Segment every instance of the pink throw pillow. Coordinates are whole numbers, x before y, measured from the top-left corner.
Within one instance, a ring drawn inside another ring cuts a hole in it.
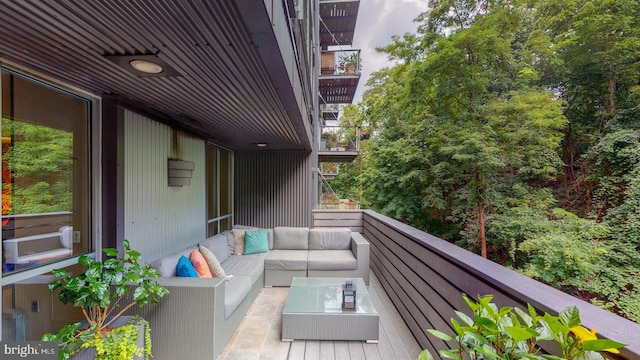
[[[209,266],[204,257],[198,250],[193,250],[190,255],[189,259],[194,267],[197,273],[199,278],[212,278],[213,276],[209,268]]]

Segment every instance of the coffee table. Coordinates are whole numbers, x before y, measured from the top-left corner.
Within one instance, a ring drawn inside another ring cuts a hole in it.
[[[358,340],[377,343],[379,339],[379,317],[363,279],[359,278],[331,278],[293,277],[288,296],[282,314],[282,341],[307,340]],[[342,285],[348,280],[352,280],[356,288],[356,310],[342,310]]]

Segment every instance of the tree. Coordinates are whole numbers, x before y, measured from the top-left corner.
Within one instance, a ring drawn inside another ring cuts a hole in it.
[[[588,214],[593,208],[602,207],[602,200],[594,199],[594,183],[588,180],[591,165],[581,157],[608,132],[630,127],[638,128],[640,111],[638,104],[640,97],[640,63],[638,53],[640,46],[640,3],[633,0],[612,1],[608,0],[550,0],[541,2],[535,7],[536,36],[531,38],[532,52],[537,58],[536,67],[541,73],[542,85],[554,89],[555,93],[567,102],[565,114],[570,122],[563,141],[563,159],[565,163],[563,182],[566,206],[574,208],[583,214]]]
[[[73,184],[73,135],[65,131],[16,120],[2,119],[2,133],[11,135],[11,144],[6,152],[3,152],[3,166],[8,166],[11,171],[11,214],[28,214],[61,211],[71,211],[73,198],[72,190]]]
[[[443,1],[434,3],[434,10],[419,18],[425,22],[420,28],[420,40],[404,36],[413,45],[420,43],[422,54],[410,53],[403,63],[385,74],[394,80],[383,82],[385,97],[376,96],[384,90],[371,91],[365,95],[368,113],[389,113],[389,105],[393,101],[398,114],[382,120],[385,127],[381,141],[389,140],[394,142],[385,148],[388,155],[377,149],[379,159],[394,157],[402,175],[397,176],[401,189],[420,194],[421,204],[408,201],[406,194],[397,194],[414,209],[441,209],[448,220],[462,225],[462,234],[472,248],[479,239],[481,255],[487,257],[486,224],[492,214],[500,210],[508,200],[505,191],[517,183],[529,184],[551,177],[561,164],[556,152],[566,120],[562,114],[562,102],[555,99],[552,92],[531,86],[529,78],[535,77],[535,71],[519,52],[523,48],[521,31],[528,20],[516,2]],[[402,56],[409,44],[400,43],[381,49],[394,58]],[[387,205],[399,198],[394,195]],[[390,83],[405,85],[398,88]]]

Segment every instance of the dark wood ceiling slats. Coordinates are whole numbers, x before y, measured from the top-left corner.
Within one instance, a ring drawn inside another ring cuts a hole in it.
[[[340,45],[352,45],[359,6],[359,0],[347,1],[326,1],[320,0],[320,16],[324,25],[320,29],[320,45],[324,47]]]
[[[163,113],[200,133],[206,133],[212,139],[234,150],[256,149],[253,143],[267,142],[273,150],[307,150],[294,124],[307,118],[305,113],[292,118],[283,105],[283,94],[274,88],[269,69],[265,66],[247,29],[245,21],[237,7],[246,5],[240,0],[192,0],[188,1],[172,0],[139,1],[121,0],[17,1],[0,0],[0,56],[10,61],[61,80],[74,86],[96,94],[115,94],[135,104]],[[103,56],[108,55],[159,52],[159,56],[183,76],[177,77],[137,77]]]
[[[269,109],[272,115],[274,116],[273,121],[268,124],[268,126],[277,128],[282,133],[287,133],[289,140],[295,137],[295,133],[292,128],[286,129],[282,128],[283,123],[281,121],[277,121],[276,115],[285,116],[285,114],[279,109],[274,108],[272,105],[277,103],[277,96],[270,86],[266,86],[269,84],[269,79],[264,75],[268,72],[263,69],[262,65],[255,52],[250,52],[248,48],[240,47],[240,50],[247,49],[240,55],[249,59],[251,64],[248,68],[254,71],[253,75],[261,80],[259,83],[260,89],[259,95],[269,94],[270,98],[263,98],[264,102],[271,106]],[[245,34],[244,31],[238,31],[234,31],[229,36],[237,36],[232,43],[244,43],[251,44],[249,37],[238,38],[241,34]],[[244,69],[239,68],[235,73],[242,74]],[[256,138],[254,142],[261,142],[265,140]],[[239,19],[235,19],[236,23],[240,21]]]

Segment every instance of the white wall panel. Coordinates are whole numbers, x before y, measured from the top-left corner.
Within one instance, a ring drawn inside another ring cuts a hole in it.
[[[179,154],[172,153],[173,130],[167,126],[130,111],[125,110],[125,165],[124,235],[131,243],[133,248],[142,253],[144,261],[149,262],[188,245],[197,243],[205,238],[206,210],[205,159],[205,142],[179,132],[177,137]],[[190,186],[172,187],[167,186],[167,159],[176,155],[182,160],[195,162],[195,167]]]

